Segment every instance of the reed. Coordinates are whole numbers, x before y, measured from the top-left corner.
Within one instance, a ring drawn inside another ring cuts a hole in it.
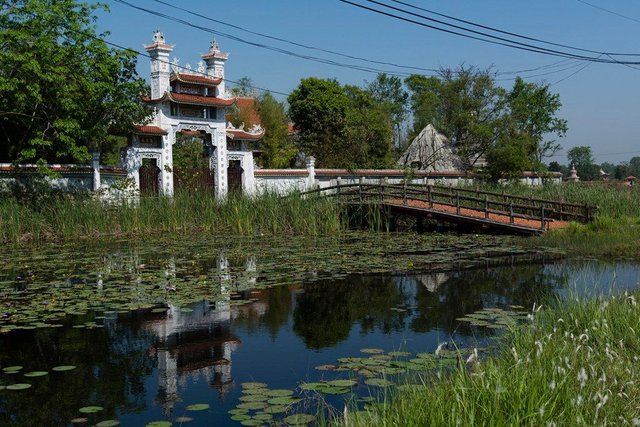
[[[531,313],[534,317],[531,325],[515,329],[508,333],[498,353],[470,364],[462,363],[449,374],[422,377],[422,386],[408,388],[393,394],[380,405],[361,412],[353,411],[344,423],[351,427],[413,425],[463,426],[470,425],[533,425],[550,426],[573,425],[640,425],[640,372],[637,368],[640,346],[640,305],[636,302],[640,295],[624,295],[614,297],[575,299],[559,302],[554,308]]]
[[[347,228],[342,207],[334,200],[321,198],[305,199],[298,195],[283,198],[269,193],[253,198],[232,195],[220,202],[210,195],[178,193],[172,198],[142,198],[138,201],[109,204],[90,199],[53,199],[36,206],[23,204],[11,198],[0,200],[0,241],[12,243],[36,242],[97,237],[121,237],[180,232],[197,232],[215,234],[257,235],[264,234],[296,234],[307,235],[338,234]]]

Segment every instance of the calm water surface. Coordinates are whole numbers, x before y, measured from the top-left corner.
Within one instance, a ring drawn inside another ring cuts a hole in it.
[[[424,244],[418,258],[403,259],[393,245],[376,255],[392,261],[390,265],[375,257],[355,265],[327,241],[313,247],[292,244],[296,250],[272,249],[283,245],[219,245],[210,251],[205,241],[178,244],[124,245],[106,248],[50,248],[38,251],[7,251],[0,272],[0,309],[5,327],[15,321],[14,305],[33,303],[47,286],[58,288],[41,302],[48,307],[57,304],[56,295],[73,309],[51,327],[36,326],[39,314],[27,314],[26,328],[6,328],[0,339],[0,368],[16,365],[25,367],[13,375],[0,371],[0,386],[27,382],[33,387],[22,391],[0,390],[0,424],[26,426],[71,425],[74,418],[87,417],[89,425],[112,418],[132,427],[163,419],[179,425],[178,416],[194,419],[183,425],[239,425],[226,413],[238,405],[243,382],[263,382],[273,389],[290,389],[304,396],[296,387],[303,382],[349,378],[349,372],[316,370],[318,365],[337,364],[337,358],[364,355],[359,350],[372,347],[386,351],[433,352],[439,343],[448,340],[463,346],[487,345],[495,331],[455,320],[483,308],[519,306],[528,307],[574,291],[584,294],[610,292],[612,283],[616,292],[639,286],[640,266],[632,264],[608,264],[591,260],[563,261],[536,253],[515,257],[507,245],[506,253],[479,253],[481,247],[507,243],[484,241],[477,247],[464,241],[455,258],[445,259],[436,245]],[[107,291],[110,299],[121,292],[123,301],[139,299],[141,309],[114,305],[101,309],[92,303]],[[317,398],[292,406],[290,411],[317,413]],[[326,396],[327,405],[343,410],[345,396]],[[96,414],[83,416],[77,410],[90,404],[105,408]],[[211,405],[208,411],[188,412],[186,407],[199,402]],[[360,381],[353,394],[368,395],[371,390]],[[77,369],[56,373],[51,367],[73,364]],[[47,376],[28,378],[22,374],[32,371],[49,371]],[[341,249],[353,253],[363,242],[353,242]],[[326,258],[340,268],[325,268],[320,259]],[[200,289],[204,298],[193,297],[193,289]],[[73,294],[86,303],[75,301]]]

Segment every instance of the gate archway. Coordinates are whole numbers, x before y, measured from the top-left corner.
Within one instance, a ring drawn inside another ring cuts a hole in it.
[[[160,169],[157,165],[157,159],[143,159],[143,163],[139,170],[140,188],[140,194],[143,196],[158,196],[159,194]]]
[[[241,165],[241,160],[230,160],[227,170],[227,176],[228,186],[229,192],[238,193],[242,193],[243,188],[242,185],[242,176],[244,171]]]

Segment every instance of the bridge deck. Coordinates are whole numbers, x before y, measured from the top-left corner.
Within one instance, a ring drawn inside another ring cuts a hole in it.
[[[451,222],[472,224],[481,226],[485,228],[515,232],[521,234],[539,234],[547,230],[563,228],[568,226],[570,222],[550,219],[526,218],[514,217],[510,217],[508,213],[486,213],[481,210],[461,207],[458,214],[458,208],[445,204],[433,203],[431,208],[428,202],[415,200],[407,200],[406,205],[402,199],[384,199],[383,204],[389,208],[411,214],[439,219]]]

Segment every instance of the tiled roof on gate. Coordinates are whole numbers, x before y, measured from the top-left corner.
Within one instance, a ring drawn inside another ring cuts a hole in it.
[[[201,84],[209,86],[217,86],[222,82],[223,78],[217,78],[209,76],[183,73],[173,73],[171,76],[171,82],[176,80],[181,82],[188,83]]]
[[[244,130],[227,128],[226,130],[227,136],[235,140],[245,140],[256,141],[260,139],[264,136],[264,131],[257,133],[251,133]]]
[[[205,106],[212,106],[225,107],[233,105],[236,101],[236,98],[225,99],[214,97],[199,95],[187,94],[171,92],[166,92],[162,97],[154,99],[147,97],[143,97],[141,101],[148,103],[153,103],[162,102],[168,100],[181,104],[185,104]]]
[[[137,125],[135,126],[135,130],[134,132],[138,134],[151,135],[167,135],[168,133],[167,131],[157,126],[151,125]]]

